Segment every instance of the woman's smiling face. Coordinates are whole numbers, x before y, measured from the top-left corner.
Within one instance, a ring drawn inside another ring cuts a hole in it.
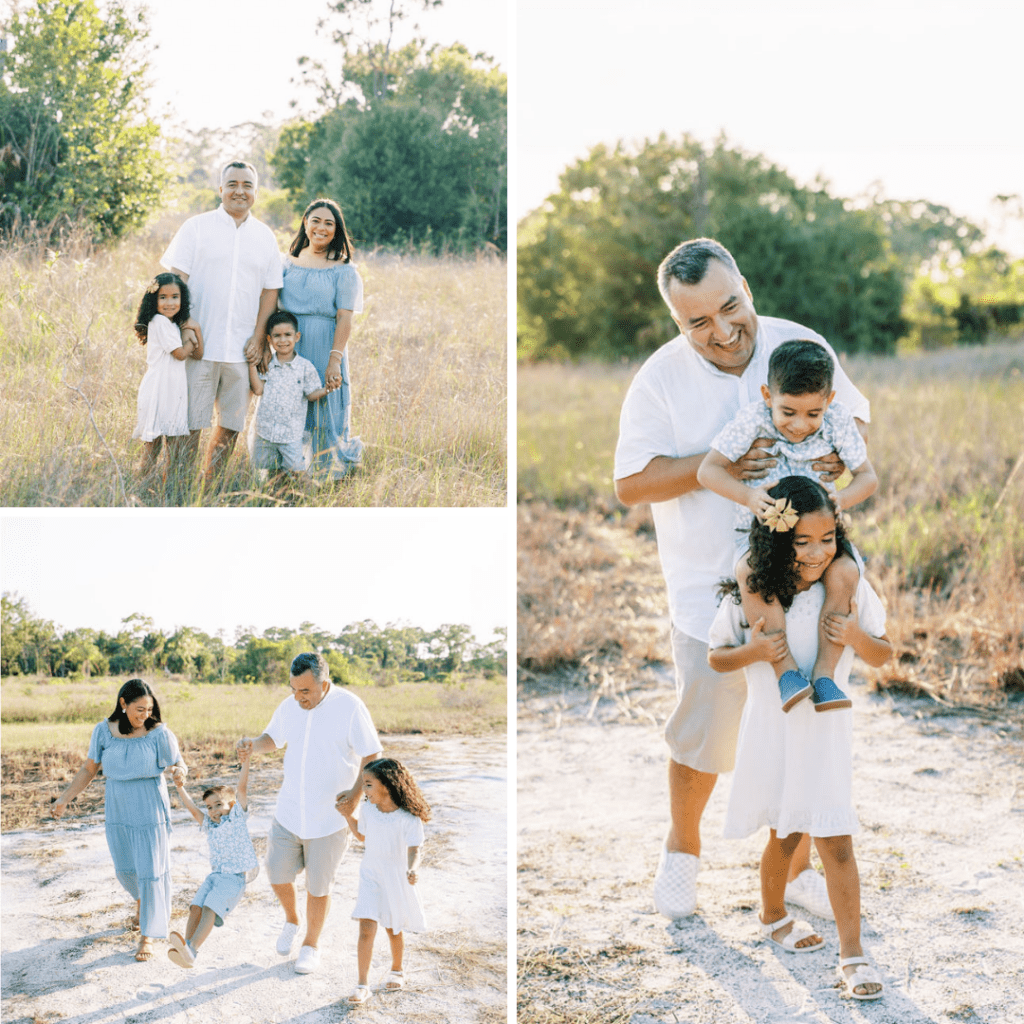
[[[804,586],[802,590],[819,580],[835,557],[837,549],[835,515],[828,509],[821,510],[801,514],[795,526],[793,540],[795,561],[798,575]]]
[[[145,695],[126,705],[122,697],[121,705],[133,730],[138,730],[144,727],[146,722],[152,715],[154,706],[153,697]]]
[[[317,207],[308,214],[304,222],[306,232],[314,249],[319,250],[325,249],[334,238],[336,227],[336,220],[328,207]]]

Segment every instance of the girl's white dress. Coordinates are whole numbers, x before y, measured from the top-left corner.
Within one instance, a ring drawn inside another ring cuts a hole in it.
[[[774,669],[768,662],[758,662],[744,668],[749,690],[740,726],[735,767],[723,834],[727,838],[743,838],[768,825],[782,838],[798,831],[819,837],[857,834],[859,826],[852,799],[852,708],[817,713],[810,697],[783,713]],[[785,619],[788,646],[801,670],[810,678],[818,648],[818,623],[825,596],[824,584],[818,583],[796,595]],[[749,639],[750,628],[743,628],[743,608],[728,597],[723,599],[709,634],[709,647],[737,646]],[[885,611],[880,599],[862,576],[856,594],[860,626],[873,637],[884,635]],[[841,654],[834,680],[846,693],[854,652],[849,645]]]
[[[405,931],[426,932],[426,925],[416,888],[407,881],[408,860],[407,851],[410,846],[422,846],[424,835],[423,820],[402,809],[384,813],[371,803],[364,801],[360,806],[360,830],[364,836],[365,848],[361,863],[357,901],[351,917],[358,919],[371,919],[396,933]]]
[[[147,371],[139,388],[137,404],[138,408],[137,423],[133,437],[148,442],[160,437],[185,435],[189,433],[187,419],[188,392],[184,360],[176,360],[170,353],[182,345],[179,327],[162,314],[157,314],[148,325],[146,350],[147,358]]]

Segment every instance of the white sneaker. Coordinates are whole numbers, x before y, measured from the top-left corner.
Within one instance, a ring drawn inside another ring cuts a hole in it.
[[[279,954],[283,956],[289,956],[300,924],[294,924],[287,921],[282,929],[276,945],[276,949]]]
[[[695,912],[697,903],[696,880],[700,862],[698,857],[690,854],[678,852],[668,852],[663,846],[654,885],[654,903],[658,912],[672,920],[689,916]]]
[[[785,900],[802,908],[819,917],[829,920],[834,920],[834,914],[829,899],[825,879],[814,870],[810,868],[803,871],[794,879],[786,884]]]
[[[301,948],[295,964],[295,972],[302,974],[309,974],[313,973],[318,969],[320,960],[320,954],[318,948],[310,946],[304,945]]]

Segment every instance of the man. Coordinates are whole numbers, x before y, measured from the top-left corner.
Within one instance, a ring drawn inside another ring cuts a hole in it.
[[[219,190],[222,202],[218,209],[189,218],[176,233],[160,263],[189,283],[192,316],[199,321],[204,342],[203,359],[188,361],[188,451],[193,466],[197,459],[201,429],[211,426],[213,410],[218,409],[218,424],[210,438],[203,473],[208,482],[226,461],[245,422],[250,398],[248,366],[244,353],[247,343],[262,346],[267,318],[276,309],[278,291],[283,283],[281,262],[274,233],[250,214],[259,187],[257,173],[249,163],[235,161],[223,168]]]
[[[771,352],[786,339],[812,339],[831,349],[818,333],[786,320],[757,316],[749,288],[729,251],[709,238],[681,243],[659,266],[659,288],[681,333],[651,356],[635,376],[623,404],[615,463],[616,494],[626,506],[650,502],[669,596],[678,703],[667,724],[671,824],[661,856],[654,889],[656,909],[670,918],[686,917],[696,909],[696,880],[700,851],[700,819],[720,772],[732,770],[746,686],[743,673],[717,674],[707,664],[707,634],[717,606],[715,589],[719,579],[734,576],[733,506],[726,499],[700,487],[695,476],[713,437],[743,405],[759,400]],[[793,858],[786,898],[821,916],[832,918],[823,879],[809,867],[810,839],[805,835]],[[761,438],[731,469],[740,480],[760,479],[775,462],[764,450],[771,443]],[[834,384],[837,396],[853,411],[863,434],[870,407],[836,360]],[[844,468],[835,454],[813,466],[823,479],[836,479]]]
[[[266,863],[270,883],[285,912],[286,922],[277,943],[277,952],[288,957],[299,927],[295,880],[300,871],[306,870],[307,907],[305,936],[294,969],[299,973],[313,973],[319,965],[318,941],[330,907],[330,895],[334,875],[350,840],[343,813],[353,813],[362,791],[362,767],[382,755],[381,746],[367,708],[359,698],[331,684],[326,660],[315,652],[297,655],[291,666],[292,696],[278,707],[264,733],[254,740],[243,737],[236,746],[258,755],[285,745],[284,775],[268,840]]]

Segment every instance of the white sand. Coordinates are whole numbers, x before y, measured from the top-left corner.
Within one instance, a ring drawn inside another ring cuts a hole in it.
[[[739,842],[720,838],[731,777],[723,775],[705,814],[698,914],[675,925],[655,912],[650,889],[667,820],[666,750],[660,728],[671,708],[671,681],[663,676],[658,685],[601,701],[590,719],[591,698],[580,691],[520,699],[518,749],[518,941],[520,1022],[566,1020],[644,1024],[782,1024],[786,1022],[1019,1023],[1024,1021],[1024,780],[1021,706],[999,719],[935,713],[934,703],[876,697],[855,686],[855,797],[862,828],[854,843],[861,874],[865,950],[883,972],[887,991],[883,1001],[854,1003],[835,988],[838,950],[834,923],[807,916],[829,941],[823,951],[795,957],[761,943],[756,929],[759,900],[758,862],[767,832]]]
[[[459,739],[384,737],[385,752],[410,764],[432,808],[418,885],[430,932],[406,937],[406,989],[394,995],[375,992],[369,1003],[350,1011],[344,1000],[355,985],[357,922],[350,918],[356,895],[361,844],[350,849],[337,873],[330,915],[321,939],[322,965],[315,975],[296,975],[293,960],[278,956],[274,946],[284,918],[262,870],[233,914],[208,939],[193,970],[182,970],[168,960],[166,942],[156,941],[156,957],[146,964],[134,961],[135,939],[119,925],[132,906],[115,879],[100,818],[46,825],[38,832],[16,832],[3,835],[2,979],[4,1023],[31,1024],[61,1020],[62,1024],[105,1024],[116,1021],[205,1024],[213,1020],[241,1024],[324,1024],[354,1013],[363,1021],[504,1021],[506,1016],[506,796],[507,784],[505,736]],[[188,902],[209,870],[207,843],[186,811],[173,810],[173,928],[183,931]],[[274,793],[250,799],[251,833],[264,838],[272,818]],[[377,989],[390,966],[386,933],[378,931],[370,986]],[[300,876],[300,905],[306,902]]]

